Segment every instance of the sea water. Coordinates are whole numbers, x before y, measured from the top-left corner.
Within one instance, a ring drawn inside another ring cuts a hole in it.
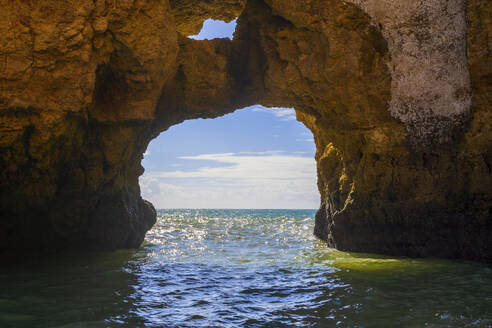
[[[492,327],[492,266],[472,262],[425,259],[394,258],[370,254],[345,253],[331,249],[312,235],[315,210],[159,210],[157,223],[148,235],[141,249],[99,253],[69,253],[19,266],[11,266],[0,268],[0,327],[264,327]]]

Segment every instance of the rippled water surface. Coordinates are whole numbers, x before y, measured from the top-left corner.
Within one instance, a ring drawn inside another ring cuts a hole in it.
[[[28,265],[0,269],[0,327],[311,327],[492,327],[492,267],[475,263],[437,260],[398,259],[366,254],[345,253],[329,249],[312,236],[314,210],[166,210],[159,212],[158,223],[149,233],[143,247],[139,250],[102,253],[65,255]]]

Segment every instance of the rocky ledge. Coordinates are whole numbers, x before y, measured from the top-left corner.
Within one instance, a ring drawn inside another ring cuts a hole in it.
[[[318,185],[322,201],[316,217],[315,234],[337,249],[398,255],[461,258],[492,262],[492,10],[490,0],[431,0],[426,2],[379,0],[220,0],[62,0],[19,1],[0,0],[0,220],[0,255],[19,250],[49,252],[64,249],[109,249],[138,247],[157,217],[151,204],[141,199],[137,178],[144,172],[140,162],[149,142],[167,128],[188,119],[216,117],[250,105],[295,107],[298,119],[313,132],[317,148]],[[197,32],[207,17],[229,21],[239,16],[234,39],[192,40],[186,37]]]

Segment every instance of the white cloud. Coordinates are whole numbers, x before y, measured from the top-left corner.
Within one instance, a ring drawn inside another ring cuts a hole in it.
[[[173,171],[149,173],[152,177],[169,178],[208,178],[231,179],[244,179],[251,182],[257,179],[265,179],[269,180],[276,179],[297,179],[301,178],[308,179],[312,178],[312,169],[315,164],[314,159],[306,157],[287,155],[280,155],[276,152],[271,155],[244,155],[240,153],[225,153],[221,154],[208,154],[193,156],[180,157],[180,159],[195,160],[204,160],[213,161],[219,163],[229,164],[229,166],[223,167],[202,167],[194,171]]]
[[[230,154],[249,155],[279,155],[286,152],[283,150],[269,150],[271,151],[253,152],[249,151],[244,151],[233,153],[228,153]]]
[[[275,107],[269,108],[261,106],[257,106],[257,107],[252,108],[252,111],[269,113],[277,117],[278,118],[283,121],[291,120],[295,120],[296,118],[295,110],[292,108],[281,108]]]
[[[314,159],[305,157],[286,154],[278,151],[262,153],[240,153],[206,154],[180,158],[193,161],[200,160],[213,161],[227,166],[221,167],[200,167],[193,171],[165,171],[145,173],[140,180],[143,197],[149,199],[157,208],[177,208],[181,207],[192,208],[316,208],[319,204],[319,196],[316,184],[316,168]]]

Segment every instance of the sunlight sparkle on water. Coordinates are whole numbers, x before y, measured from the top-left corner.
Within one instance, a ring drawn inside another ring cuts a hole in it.
[[[0,327],[68,327],[75,322],[81,326],[108,327],[368,327],[481,327],[492,327],[492,271],[489,266],[467,262],[435,260],[419,260],[340,252],[328,248],[312,235],[315,210],[163,210],[158,212],[158,222],[148,235],[144,247],[138,250],[113,252],[105,254],[57,258],[45,266],[1,272],[0,291]]]

